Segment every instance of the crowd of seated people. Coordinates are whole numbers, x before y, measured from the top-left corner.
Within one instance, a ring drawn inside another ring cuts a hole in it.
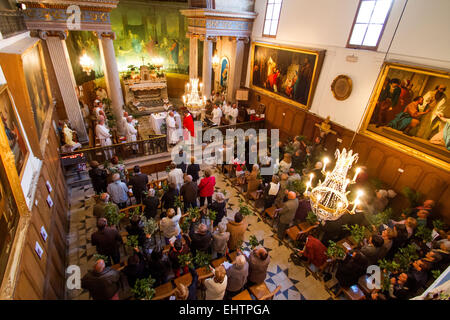
[[[287,243],[298,247],[297,253],[304,261],[306,266],[313,264],[325,279],[335,278],[341,288],[357,285],[366,274],[368,265],[379,265],[383,272],[383,287],[370,290],[366,298],[379,299],[408,299],[414,297],[427,287],[438,272],[442,272],[449,266],[450,241],[448,229],[440,223],[437,228],[438,214],[433,201],[427,200],[422,204],[391,215],[381,223],[375,224],[371,218],[386,211],[396,192],[373,187],[364,171],[356,181],[357,186],[368,190],[365,200],[354,214],[346,214],[337,220],[318,223],[313,232],[302,241]],[[248,224],[241,213],[237,212],[231,221],[226,216],[226,207],[223,194],[214,192],[215,179],[210,169],[205,170],[202,175],[199,167],[194,166],[195,158],[181,168],[172,163],[169,176],[170,183],[160,199],[153,189],[143,193],[144,215],[157,220],[166,245],[170,246],[169,251],[155,248],[150,255],[137,251],[128,263],[135,267],[128,268],[127,272],[136,271],[127,280],[132,283],[139,277],[144,278],[150,274],[158,286],[168,282],[171,277],[191,273],[193,279],[197,279],[196,270],[189,265],[180,263],[179,257],[188,253],[195,255],[199,252],[210,254],[212,259],[221,257],[232,251],[238,251]],[[289,228],[307,220],[312,208],[303,193],[305,181],[314,173],[314,185],[324,178],[320,161],[327,152],[320,137],[309,143],[302,137],[295,137],[290,141],[278,144],[281,162],[271,163],[270,155],[255,164],[249,164],[251,148],[245,148],[245,154],[233,153],[233,163],[217,166],[224,174],[243,187],[242,192],[249,200],[254,191],[261,196],[255,199],[255,207],[262,208],[261,215],[269,208],[274,208],[276,213],[276,237],[284,242]],[[200,279],[198,288],[197,281],[192,281],[191,286],[177,285],[174,295],[176,299],[198,299],[194,291],[206,290],[206,297],[230,299],[250,285],[264,280],[269,259],[267,254],[258,249],[248,256],[240,254],[228,269],[211,268],[212,278]],[[330,256],[328,249],[331,245],[349,237],[352,232],[343,226],[359,225],[367,230],[365,238],[348,249],[342,257]],[[114,172],[112,183],[122,187],[107,188],[108,193],[101,194],[96,217],[101,218],[101,205],[111,200],[118,208],[124,207],[123,199],[114,197],[117,190],[122,189],[126,194],[127,185],[121,181],[119,173]],[[202,222],[202,218],[192,218],[189,229],[183,230],[180,225],[189,214],[189,209],[199,207],[203,216],[210,210],[217,211],[217,218],[209,227]],[[97,251],[105,253],[116,264],[118,250],[103,250],[101,242],[96,240]],[[136,231],[140,222],[131,220],[129,228],[144,242],[149,238]],[[114,242],[118,249],[121,244],[116,233],[108,230],[106,239]],[[262,174],[261,169],[273,165],[275,174]],[[90,276],[104,272],[96,265]],[[97,233],[104,233],[109,227],[102,226],[99,219],[100,226]],[[246,145],[249,146],[255,137],[246,137]],[[184,211],[178,209],[180,201],[184,203]],[[430,239],[423,237],[424,232],[432,235]],[[411,259],[405,264],[405,258]],[[139,167],[134,171],[139,174]]]

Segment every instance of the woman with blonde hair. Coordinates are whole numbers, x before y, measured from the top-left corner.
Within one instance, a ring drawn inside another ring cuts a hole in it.
[[[288,173],[290,168],[291,168],[292,163],[292,159],[291,154],[285,152],[283,160],[280,162],[279,167],[279,173]]]
[[[205,280],[206,294],[205,300],[223,300],[225,293],[227,285],[227,281],[228,281],[225,268],[221,265],[215,269],[211,268],[211,270],[214,274],[214,277]]]

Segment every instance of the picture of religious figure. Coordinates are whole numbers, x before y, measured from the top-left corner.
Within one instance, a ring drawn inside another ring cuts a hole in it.
[[[23,68],[27,87],[32,106],[33,114],[39,137],[41,136],[42,131],[45,120],[46,114],[50,104],[50,100],[47,76],[44,64],[40,45],[36,45],[32,50],[23,56]]]
[[[413,67],[387,63],[379,77],[377,89],[371,103],[370,111],[367,115],[365,130],[382,136],[406,146],[418,150],[443,161],[450,162],[450,134],[449,130],[450,114],[450,103],[447,89],[450,85],[450,74],[442,72]]]
[[[20,216],[11,187],[9,184],[7,176],[2,161],[0,161],[0,283],[2,282],[11,252],[18,223]]]
[[[290,103],[294,103],[302,107],[310,107],[314,91],[324,56],[324,51],[318,51],[290,48],[286,48],[268,44],[260,43],[252,43],[252,65],[251,82],[252,88],[263,93],[269,93]]]
[[[220,64],[221,68],[220,79],[220,84],[223,88],[227,87],[228,78],[229,64],[229,60],[225,57],[223,57],[221,62]]]
[[[6,86],[3,86],[0,90],[0,114],[4,130],[5,131],[9,146],[14,156],[15,164],[19,177],[25,163],[28,150],[26,144],[25,138],[18,121],[18,115],[15,111],[12,101],[11,96]]]

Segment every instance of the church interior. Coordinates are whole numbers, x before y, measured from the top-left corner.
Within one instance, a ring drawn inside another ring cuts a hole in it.
[[[450,300],[450,121],[450,40],[439,32],[450,32],[450,1],[444,0],[82,0],[0,0],[0,300]]]

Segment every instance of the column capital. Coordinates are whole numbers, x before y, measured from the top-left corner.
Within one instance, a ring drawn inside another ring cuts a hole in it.
[[[199,39],[199,37],[203,42],[202,37],[204,37],[204,35],[202,35],[194,33],[190,33],[190,32],[186,34],[187,39],[188,38],[195,39]]]
[[[30,32],[30,35],[34,37],[38,37],[43,40],[47,40],[48,37],[58,37],[62,40],[66,40],[68,35],[68,31],[62,31],[44,30],[35,30]]]
[[[249,37],[239,37],[235,40],[237,41],[241,41],[245,43],[245,44],[249,43]]]
[[[206,36],[206,41],[218,42],[217,41],[217,36]]]
[[[94,35],[99,39],[101,40],[103,39],[107,39],[116,40],[116,36],[115,32],[100,32],[94,31]]]

